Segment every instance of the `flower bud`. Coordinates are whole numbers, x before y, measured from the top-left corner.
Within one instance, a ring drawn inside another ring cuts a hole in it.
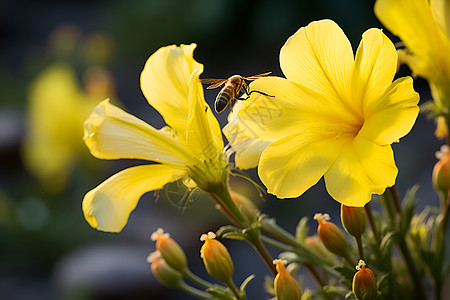
[[[248,220],[254,220],[259,211],[258,209],[252,201],[243,195],[233,191],[230,191],[231,196],[234,201],[244,215]]]
[[[275,295],[277,300],[301,300],[301,292],[296,281],[287,271],[284,264],[288,263],[284,260],[276,259],[273,261],[275,265],[276,263],[276,268],[278,273],[275,278],[274,283],[274,287]]]
[[[314,219],[318,221],[319,223],[317,231],[318,234],[323,243],[328,250],[337,255],[347,258],[348,256],[348,251],[349,247],[347,238],[344,234],[334,223],[328,222],[330,218],[328,214],[321,214],[317,213],[319,214],[315,214]]]
[[[182,283],[182,274],[168,265],[164,259],[160,256],[159,250],[150,254],[147,259],[148,262],[151,263],[151,270],[157,280],[163,285],[167,287],[174,288],[180,287]]]
[[[355,274],[353,278],[352,287],[353,292],[357,299],[362,300],[370,300],[375,299],[377,292],[377,288],[375,276],[371,270],[365,267],[365,262],[361,259],[356,267],[357,271],[358,270]]]
[[[448,128],[447,123],[444,117],[442,116],[440,116],[435,119],[436,125],[435,136],[440,139],[443,139],[447,137],[448,135]]]
[[[169,233],[165,233],[163,229],[159,228],[151,235],[151,240],[156,241],[156,249],[160,252],[161,256],[166,262],[170,266],[174,269],[183,272],[187,267],[187,259],[185,254],[181,247],[170,237]]]
[[[229,282],[231,280],[234,268],[233,263],[226,247],[220,242],[215,239],[216,235],[212,232],[207,233],[209,234],[203,234],[200,239],[200,240],[204,242],[200,252],[202,258],[206,269],[209,274],[216,279],[225,283]]]
[[[331,264],[333,265],[335,262],[336,256],[332,253],[326,248],[318,235],[312,235],[314,236],[309,236],[305,238],[305,244],[315,253],[319,256],[323,258]]]
[[[432,182],[435,189],[443,194],[444,199],[446,199],[448,194],[450,190],[450,155],[449,151],[448,146],[445,145],[441,147],[441,150],[436,153],[436,158],[440,159],[435,165],[433,169],[432,178]]]
[[[364,208],[360,207],[352,207],[346,206],[342,204],[341,207],[341,218],[342,224],[344,228],[348,233],[356,238],[360,238],[364,232],[366,228],[366,216]]]

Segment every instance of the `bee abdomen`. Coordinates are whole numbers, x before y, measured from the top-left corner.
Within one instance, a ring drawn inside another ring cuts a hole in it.
[[[232,86],[226,85],[221,91],[218,95],[215,102],[215,109],[217,113],[219,113],[223,111],[231,100],[232,99],[234,98],[234,90]]]

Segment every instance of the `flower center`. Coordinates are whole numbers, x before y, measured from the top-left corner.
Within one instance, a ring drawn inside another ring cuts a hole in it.
[[[351,140],[355,138],[356,137],[363,126],[364,122],[360,122],[340,122],[333,126],[327,126],[324,130],[327,135],[334,135],[335,139],[338,140]]]
[[[217,153],[218,157],[214,159],[209,157],[207,160],[199,160],[198,164],[191,167],[190,170],[190,178],[201,188],[208,191],[210,186],[224,181],[228,173],[228,161],[226,157],[223,153]]]

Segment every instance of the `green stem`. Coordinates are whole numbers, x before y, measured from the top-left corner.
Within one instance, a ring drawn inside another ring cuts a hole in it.
[[[259,230],[258,228],[256,233],[249,233],[251,243],[260,255],[267,266],[274,276],[277,274],[276,268],[273,262],[273,259],[268,252],[261,240],[261,235]],[[254,232],[253,230],[250,232]]]
[[[244,300],[246,297],[242,295],[232,280],[231,279],[227,282],[224,283],[227,285],[238,300]]]
[[[208,288],[212,286],[212,284],[208,282],[197,276],[188,269],[186,268],[183,273],[184,276],[193,282],[205,288]]]
[[[368,203],[365,205],[365,209],[367,217],[369,221],[370,226],[378,247],[377,248],[379,249],[381,243],[381,239],[379,233],[378,228],[374,219],[373,214],[370,203]]]
[[[248,222],[246,218],[242,213],[230,195],[227,183],[219,183],[215,185],[209,189],[209,194],[214,198],[215,202],[219,205],[226,215],[234,224],[242,229],[248,227]]]
[[[267,250],[261,242],[260,236],[260,232],[259,228],[253,228],[249,229],[250,225],[248,220],[242,213],[232,198],[229,191],[227,183],[224,183],[215,185],[214,188],[210,189],[210,194],[214,199],[221,207],[224,211],[226,216],[238,227],[243,230],[247,230],[247,233],[250,238],[249,241],[261,256],[266,265],[275,276],[277,273],[272,259]]]
[[[214,299],[213,296],[208,293],[205,292],[193,287],[189,285],[184,282],[182,282],[178,288],[183,291],[196,297],[200,299],[205,299],[210,300]]]
[[[391,226],[394,227],[395,223],[395,216],[393,211],[391,202],[386,193],[382,195],[383,203],[384,203],[383,207],[389,220]]]
[[[263,219],[260,224],[261,224],[261,230],[265,233],[280,241],[304,252],[311,252],[306,246],[300,243],[288,232],[282,228],[280,227],[272,220]]]
[[[361,259],[365,260],[364,254],[364,250],[363,248],[361,236],[357,237],[355,237],[356,245],[357,243],[358,253]]]
[[[424,291],[422,282],[421,277],[419,273],[415,264],[409,248],[406,242],[404,234],[398,234],[397,243],[402,254],[404,260],[409,271],[409,274],[413,283],[415,290],[415,294],[417,297],[417,299],[427,299]],[[393,187],[387,189],[388,193],[383,198],[385,201],[385,207],[388,213],[393,228],[395,228],[396,220],[399,216],[401,212],[399,199],[397,190]],[[395,213],[391,210],[393,206]]]
[[[395,185],[394,186],[387,188],[386,191],[387,191],[391,201],[392,207],[393,205],[395,215],[400,215],[401,213],[401,208],[399,194],[397,189]]]
[[[326,276],[324,279],[318,272],[317,269],[313,266],[309,264],[304,264],[305,267],[309,272],[315,280],[318,285],[320,289],[320,293],[323,297],[323,299],[330,300],[334,299],[333,298],[325,292],[324,288],[327,284],[327,280]]]
[[[448,222],[449,215],[450,211],[450,192],[447,196],[447,198],[443,206],[445,206],[441,208],[442,212],[441,211],[442,217],[442,227],[444,231],[444,235],[445,234]]]
[[[310,264],[319,266],[327,273],[333,276],[338,277],[341,275],[338,272],[334,270],[333,266],[331,266],[321,258],[317,259],[317,261],[315,257],[310,257],[304,254],[306,253],[302,251],[297,248],[266,236],[262,235],[261,238],[264,243],[272,246],[284,251],[294,252],[295,253],[300,257],[307,259],[309,259],[310,263]]]
[[[318,285],[322,290],[325,285],[326,285],[326,279],[323,279],[318,272],[313,266],[309,264],[305,264],[306,269],[307,269],[315,280]]]
[[[414,289],[415,287],[417,299],[425,299],[427,298],[423,289],[422,281],[420,276],[417,270],[410,252],[408,247],[403,237],[398,240],[398,244],[401,252],[409,271],[409,273],[414,284]]]
[[[276,224],[273,220],[269,219],[263,219],[260,224],[262,232],[267,234],[279,241],[286,244],[291,246],[298,251],[295,251],[303,257],[309,259],[311,263],[322,266],[329,265],[329,263],[320,256],[305,245],[297,240],[294,236]],[[288,250],[293,252],[293,249]]]

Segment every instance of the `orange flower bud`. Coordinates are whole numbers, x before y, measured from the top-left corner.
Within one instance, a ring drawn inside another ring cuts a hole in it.
[[[352,287],[353,292],[357,299],[362,300],[370,300],[375,299],[377,292],[377,288],[375,276],[371,270],[365,267],[365,262],[361,259],[356,267],[357,271],[358,270],[355,274],[353,278]]]
[[[273,262],[276,264],[276,268],[278,273],[275,278],[274,282],[274,286],[275,294],[277,300],[301,300],[301,292],[296,281],[287,271],[284,265],[288,262],[279,259],[275,259]]]
[[[241,211],[247,218],[249,220],[253,220],[258,213],[259,211],[258,209],[252,201],[243,195],[233,191],[230,191],[232,198]]]
[[[435,165],[433,169],[432,178],[433,185],[435,189],[443,194],[444,199],[446,199],[448,194],[450,190],[450,155],[449,151],[448,146],[445,145],[441,147],[441,150],[436,153],[436,158],[440,159]]]
[[[156,249],[160,252],[161,256],[166,262],[170,266],[176,270],[183,272],[187,267],[187,259],[185,254],[181,247],[170,237],[169,233],[165,233],[163,229],[159,228],[151,235],[151,240],[156,241]]]
[[[341,218],[342,224],[344,228],[348,233],[356,238],[360,238],[364,232],[366,228],[366,215],[363,207],[352,207],[346,206],[342,204],[341,207]]]
[[[203,234],[200,239],[204,243],[201,249],[201,257],[203,260],[206,269],[209,274],[216,279],[225,283],[229,282],[231,280],[234,269],[234,265],[226,247],[220,242],[215,239],[216,235],[212,232],[207,233],[209,234]]]
[[[348,250],[349,248],[348,241],[345,235],[334,223],[328,222],[330,218],[328,214],[315,214],[314,219],[319,222],[317,232],[323,243],[328,250],[337,255],[347,258],[348,256]]]
[[[148,262],[151,263],[151,270],[157,280],[163,285],[167,287],[173,288],[177,288],[181,286],[182,282],[182,274],[168,265],[164,259],[160,256],[159,250],[150,254],[147,259]]]
[[[318,235],[312,235],[314,236],[310,236],[306,237],[305,242],[306,245],[311,248],[313,252],[317,254],[321,257],[323,258],[331,264],[335,263],[336,256],[332,253],[326,248]]]

